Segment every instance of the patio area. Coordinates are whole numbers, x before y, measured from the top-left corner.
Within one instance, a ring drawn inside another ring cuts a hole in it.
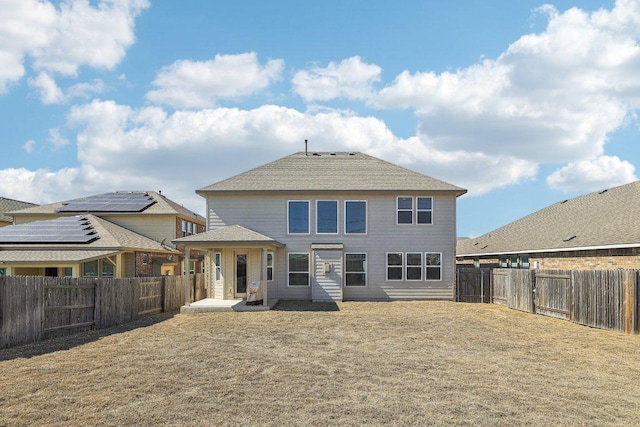
[[[245,299],[233,299],[227,300],[210,298],[206,298],[192,303],[188,306],[182,306],[180,310],[181,313],[197,313],[234,311],[239,312],[264,311],[270,310],[278,303],[278,299],[269,299],[267,305],[248,305]]]

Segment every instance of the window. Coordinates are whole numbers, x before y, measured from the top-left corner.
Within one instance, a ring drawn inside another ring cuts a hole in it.
[[[403,253],[387,253],[387,280],[391,281],[403,279]]]
[[[215,280],[218,283],[222,281],[221,271],[222,263],[222,254],[219,252],[215,252],[214,256]]]
[[[98,262],[99,261],[95,260],[93,261],[87,262],[83,264],[83,269],[85,278],[86,277],[98,277]]]
[[[348,252],[345,256],[345,286],[366,286],[366,254],[362,253],[355,253],[349,254]]]
[[[143,253],[142,256],[142,264],[145,265],[148,263],[149,256],[148,253]]]
[[[288,234],[309,234],[309,201],[288,201]]]
[[[397,224],[413,224],[413,197],[397,197]]]
[[[500,256],[499,262],[500,266],[500,268],[506,268],[508,267],[507,258],[506,256]]]
[[[274,256],[272,252],[267,252],[267,266],[266,264],[267,272],[267,281],[273,281],[273,256]]]
[[[432,197],[416,197],[416,203],[417,213],[416,215],[418,224],[432,224],[432,203],[433,205]]]
[[[521,263],[521,268],[525,269],[529,269],[530,267],[529,259],[529,255],[521,255],[520,259]]]
[[[288,286],[309,286],[309,253],[290,253],[288,257]]]
[[[411,281],[418,281],[422,280],[422,253],[406,253],[406,280]]]
[[[185,237],[187,234],[187,228],[186,221],[182,219],[181,224],[182,237]]]
[[[367,230],[367,216],[366,201],[345,201],[345,233],[350,234],[366,234]]]
[[[73,273],[73,271],[72,267],[65,267],[63,270],[63,276],[66,277],[72,277]]]
[[[425,253],[425,279],[429,281],[430,280],[441,280],[441,267],[442,269],[441,253]]]
[[[192,235],[193,233],[193,224],[191,222],[187,222],[187,233],[188,235]]]
[[[316,206],[316,232],[319,234],[338,234],[338,201],[317,201]]]
[[[193,261],[189,261],[189,272],[190,274],[194,274],[195,272],[195,262]]]
[[[114,277],[114,265],[110,262],[107,260],[101,260],[101,277]]]

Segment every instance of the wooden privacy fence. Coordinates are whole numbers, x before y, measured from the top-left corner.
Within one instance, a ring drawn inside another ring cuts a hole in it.
[[[552,270],[494,269],[491,274],[491,302],[522,311],[568,320],[580,324],[597,328],[613,330],[628,333],[640,333],[640,299],[638,293],[640,281],[640,270],[574,270],[568,271]]]
[[[100,329],[129,322],[147,315],[177,310],[184,304],[184,276],[139,277],[135,278],[108,279],[8,276],[0,278],[0,348],[38,341],[45,339],[93,329]],[[203,274],[191,275],[191,302],[195,301],[206,297]]]

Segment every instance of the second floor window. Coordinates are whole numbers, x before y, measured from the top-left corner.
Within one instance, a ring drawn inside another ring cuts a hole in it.
[[[316,206],[316,233],[321,234],[338,234],[338,201],[332,201],[318,200]]]
[[[367,234],[367,206],[366,201],[345,201],[345,233],[350,234]]]
[[[288,201],[288,234],[309,234],[309,201]]]

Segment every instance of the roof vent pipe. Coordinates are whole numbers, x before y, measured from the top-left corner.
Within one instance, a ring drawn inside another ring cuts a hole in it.
[[[308,141],[309,140],[305,139],[305,156],[309,155],[308,154]]]

